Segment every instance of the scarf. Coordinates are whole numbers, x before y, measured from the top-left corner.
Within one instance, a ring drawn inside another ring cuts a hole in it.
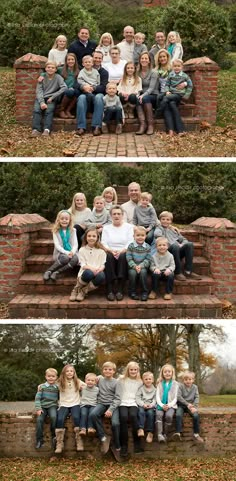
[[[71,250],[71,245],[69,241],[70,239],[70,230],[67,226],[66,232],[62,231],[64,230],[60,228],[59,231],[60,236],[62,240],[63,246],[63,247],[65,250],[70,252]]]
[[[175,47],[175,44],[170,44],[167,49],[167,50],[171,56],[172,58],[173,54],[173,51]]]
[[[163,380],[162,382],[163,392],[161,402],[164,404],[168,404],[168,398],[169,392],[172,386],[172,379],[168,384],[167,382]],[[163,408],[162,407],[158,405],[157,408],[159,410],[163,410]]]

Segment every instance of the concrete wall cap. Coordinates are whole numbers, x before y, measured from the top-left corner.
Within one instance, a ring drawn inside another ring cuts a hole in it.
[[[41,64],[44,66],[47,60],[48,60],[47,57],[30,53],[28,53],[17,59],[16,60],[14,64],[14,66],[15,68],[19,66],[20,64],[29,63],[33,65],[34,64]]]
[[[192,227],[201,227],[213,229],[224,229],[222,230],[232,229],[236,230],[236,224],[225,218],[205,217],[201,217],[191,223]]]

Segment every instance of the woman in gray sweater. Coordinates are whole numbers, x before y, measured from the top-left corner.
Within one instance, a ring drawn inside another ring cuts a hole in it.
[[[157,72],[151,68],[151,60],[150,56],[148,52],[144,52],[139,58],[138,73],[142,80],[142,91],[138,98],[139,104],[136,109],[137,109],[137,113],[140,124],[139,130],[136,133],[136,135],[141,135],[145,133],[148,135],[152,135],[154,132],[154,125],[153,110],[156,106],[156,103],[158,91],[158,76]]]

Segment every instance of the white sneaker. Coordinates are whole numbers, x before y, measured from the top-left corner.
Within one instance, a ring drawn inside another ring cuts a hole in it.
[[[50,130],[48,129],[44,129],[43,133],[41,134],[44,136],[49,136],[50,134]]]
[[[163,442],[164,444],[166,442],[166,438],[163,434],[159,434],[158,437],[158,442],[161,443]]]

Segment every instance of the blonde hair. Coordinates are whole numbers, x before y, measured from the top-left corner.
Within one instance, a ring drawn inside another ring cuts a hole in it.
[[[108,32],[106,32],[102,34],[99,41],[98,45],[98,49],[99,47],[103,47],[103,41],[104,37],[109,37],[110,41],[110,46],[113,46],[114,44],[113,38],[111,34]]]
[[[145,372],[144,372],[142,376],[142,380],[144,381],[144,378],[148,376],[151,376],[153,380],[154,383],[154,376],[152,372],[148,371],[147,371]]]
[[[73,215],[74,215],[77,209],[76,208],[75,201],[77,196],[83,196],[84,200],[84,208],[88,207],[87,206],[87,202],[85,194],[81,192],[77,193],[73,196],[73,198],[72,203],[69,209],[69,210],[72,214]],[[84,210],[83,208],[82,210]]]
[[[167,61],[165,70],[170,71],[171,69],[171,56],[169,52],[166,49],[162,48],[164,49],[160,49],[154,57],[154,60],[155,68],[159,69],[164,67],[159,63],[159,57],[161,53],[165,53],[167,57]]]
[[[138,37],[142,37],[144,43],[145,38],[145,34],[141,32],[137,32],[134,36],[134,40],[135,39]]]
[[[58,49],[58,40],[62,40],[62,39],[66,41],[65,48],[67,47],[67,37],[64,35],[58,35],[56,38],[52,47],[54,49]]]
[[[91,59],[93,64],[93,57],[90,55],[85,55],[82,59],[82,65],[84,61],[84,60]]]
[[[171,212],[167,211],[164,211],[160,213],[159,218],[160,220],[162,217],[166,217],[166,216],[170,217],[173,222],[173,214]]]
[[[102,371],[105,367],[111,367],[115,372],[116,370],[116,364],[110,361],[105,361],[107,362],[103,363],[102,367]]]
[[[150,200],[150,194],[147,192],[141,192],[140,199],[148,199],[149,202]]]
[[[68,229],[69,228],[71,232],[73,228],[72,213],[67,210],[62,210],[58,212],[55,222],[52,228],[52,232],[55,233],[59,231],[61,227],[60,224],[60,219],[61,215],[65,213],[69,215],[70,219],[70,221],[68,225]]]
[[[181,43],[181,39],[179,33],[175,31],[170,31],[167,36],[167,40],[166,43],[168,47],[170,45],[169,36],[171,35],[175,35],[175,43]]]
[[[129,373],[129,369],[132,367],[136,367],[138,370],[136,377],[137,380],[140,380],[141,378],[140,373],[140,369],[138,363],[133,361],[130,361],[127,365],[123,373],[122,379],[126,380],[124,379],[130,378]]]
[[[115,189],[113,187],[109,186],[105,188],[102,193],[102,197],[105,198],[105,195],[107,192],[111,192],[113,196],[112,202],[113,204],[117,204],[118,200],[117,194]]]
[[[96,380],[97,376],[95,373],[87,373],[85,376],[85,382],[87,378],[90,377],[95,378]]]
[[[105,206],[105,200],[103,196],[101,195],[99,196],[95,196],[93,202],[93,206],[97,200],[102,200],[104,203]]]
[[[159,241],[163,242],[164,240],[165,242],[168,247],[168,242],[167,238],[163,237],[158,237],[156,241],[156,245],[158,245]]]
[[[182,67],[183,65],[183,61],[180,59],[174,59],[172,62],[172,66],[173,68],[174,64],[179,64],[177,63],[181,64]]]
[[[175,380],[176,376],[175,378],[175,369],[172,365],[167,363],[168,364],[163,365],[160,372],[159,377],[157,381],[157,384],[163,381],[164,379],[165,381],[164,375],[163,377],[163,372],[167,367],[171,369],[172,371],[172,380]]]
[[[191,377],[194,381],[195,377],[195,373],[191,371],[186,371],[181,375],[183,376],[181,376],[184,381],[185,379]]]
[[[77,376],[74,366],[70,364],[68,364],[64,366],[62,370],[58,381],[60,388],[61,391],[65,391],[66,387],[66,383],[67,379],[66,376],[66,372],[68,368],[73,368],[74,372],[73,383],[74,381],[75,390],[78,392],[81,386],[81,382],[79,378]]]
[[[114,82],[108,82],[106,86],[106,92],[107,92],[109,87],[111,86],[115,86],[117,91],[117,84]]]
[[[140,232],[145,233],[146,236],[146,230],[145,227],[137,225],[136,227],[135,225],[134,231],[134,235],[138,232]]]
[[[47,370],[46,368],[45,375],[45,376],[50,373],[55,374],[57,377],[58,375],[58,373],[56,369],[52,368],[48,368]]]
[[[53,65],[56,70],[57,68],[57,63],[53,61],[49,60],[48,59],[45,65],[45,70],[47,66],[52,65]]]

